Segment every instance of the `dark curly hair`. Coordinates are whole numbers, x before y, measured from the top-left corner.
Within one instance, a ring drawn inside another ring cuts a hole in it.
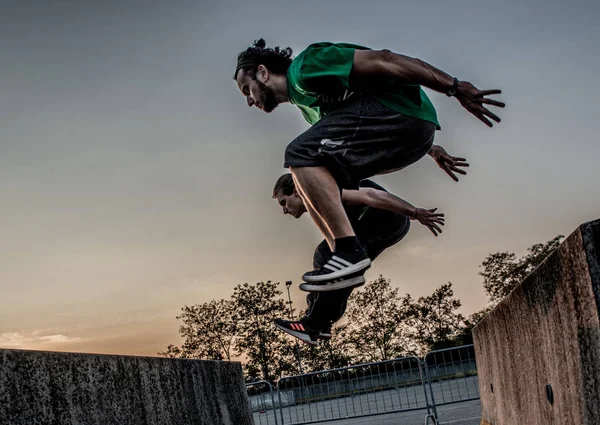
[[[281,191],[283,195],[288,196],[294,192],[295,186],[292,176],[289,172],[279,177],[274,186],[273,191],[272,198],[276,198]]]
[[[266,47],[266,41],[262,38],[254,41],[253,45],[242,52],[238,54],[236,69],[232,79],[236,80],[239,69],[245,70],[254,80],[256,77],[256,72],[260,64],[264,65],[271,73],[276,74],[285,75],[293,59],[293,52],[290,47],[282,48],[278,46],[274,47]]]

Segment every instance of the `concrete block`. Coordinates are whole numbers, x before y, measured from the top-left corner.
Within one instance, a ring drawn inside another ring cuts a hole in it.
[[[473,329],[482,407],[482,423],[493,425],[600,425],[600,219],[582,225],[573,233],[533,272]]]
[[[0,425],[238,425],[253,425],[240,363],[231,362],[207,361],[162,358],[0,349]]]

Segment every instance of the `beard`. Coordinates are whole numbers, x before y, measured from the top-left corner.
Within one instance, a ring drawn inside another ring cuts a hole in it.
[[[258,80],[256,80],[259,90],[260,90],[262,99],[261,100],[263,111],[269,113],[273,111],[278,105],[275,93],[273,89],[262,82]]]

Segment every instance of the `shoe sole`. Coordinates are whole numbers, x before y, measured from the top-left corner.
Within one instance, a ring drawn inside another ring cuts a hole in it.
[[[333,291],[346,288],[362,286],[365,282],[364,276],[358,276],[352,278],[330,283],[322,284],[317,284],[303,283],[299,285],[300,290],[307,292],[324,292]]]
[[[307,344],[315,346],[316,344],[317,346],[319,342],[311,340],[309,335],[294,331],[290,329],[281,326],[276,323],[275,326],[281,330],[299,339],[303,342]]]
[[[338,271],[323,275],[312,276],[308,275],[303,275],[303,279],[308,283],[315,282],[325,282],[336,279],[341,278],[347,277],[356,273],[365,271],[369,268],[371,264],[371,260],[367,258],[353,265]]]

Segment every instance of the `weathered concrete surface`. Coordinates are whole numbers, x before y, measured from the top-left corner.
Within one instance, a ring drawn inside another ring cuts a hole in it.
[[[253,425],[240,364],[236,363],[143,357],[65,353],[17,350],[0,350],[0,425],[214,425]]]
[[[600,219],[582,225],[475,328],[473,332],[479,378],[482,410],[482,422],[494,425],[596,425],[600,424],[600,227]],[[552,405],[547,398],[547,385],[551,386],[553,397]]]

